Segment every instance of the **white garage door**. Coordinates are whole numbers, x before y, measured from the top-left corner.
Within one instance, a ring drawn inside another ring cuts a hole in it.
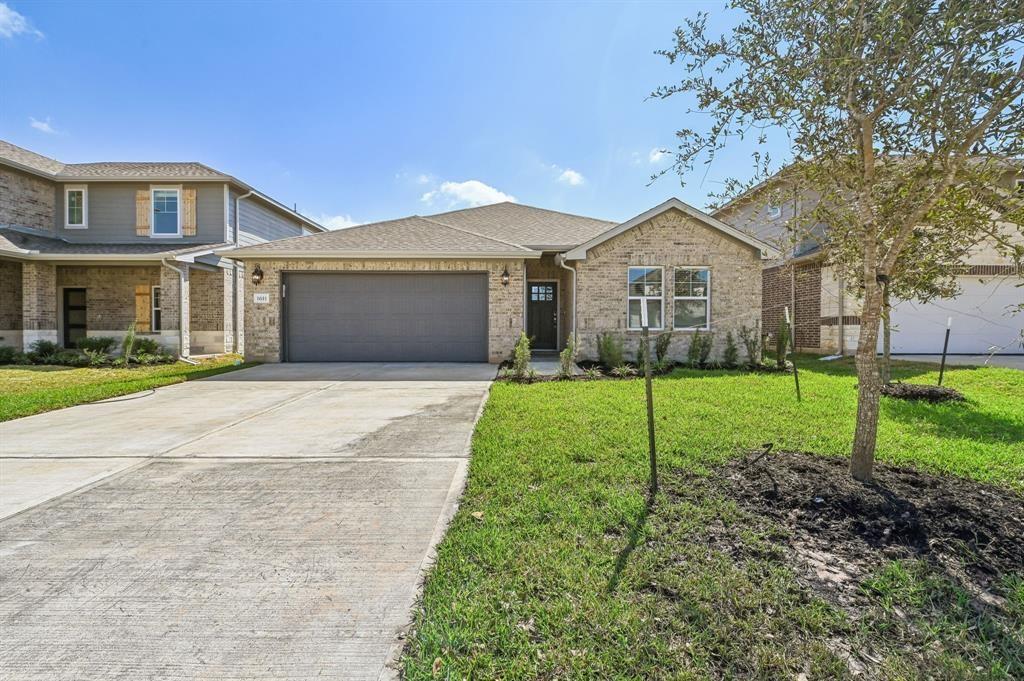
[[[956,299],[945,299],[925,304],[902,302],[895,305],[892,314],[892,353],[897,354],[926,354],[941,353],[947,318],[952,317],[949,352],[955,354],[988,354],[995,347],[1000,354],[1021,354],[1024,350],[1021,346],[1021,333],[1024,326],[1024,312],[1011,313],[1010,309],[1024,302],[1024,288],[1015,286],[1023,281],[1018,277],[961,277],[962,292]]]

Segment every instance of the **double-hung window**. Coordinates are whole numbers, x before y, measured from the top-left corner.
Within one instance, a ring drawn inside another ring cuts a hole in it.
[[[151,289],[151,329],[154,333],[162,330],[161,315],[161,286],[153,286]]]
[[[698,329],[705,330],[710,328],[710,270],[706,268],[676,267],[674,274],[674,294],[673,298],[674,318],[674,329]]]
[[[627,318],[628,328],[633,330],[642,328],[641,309],[646,305],[649,328],[654,329],[663,329],[663,267],[628,267],[628,289],[627,293],[628,303]]]
[[[88,225],[88,198],[87,187],[84,185],[66,185],[64,193],[65,221],[65,228],[70,229],[86,229]]]
[[[151,234],[158,237],[169,237],[180,236],[181,232],[180,207],[180,189],[176,187],[153,187],[152,192],[152,211]]]

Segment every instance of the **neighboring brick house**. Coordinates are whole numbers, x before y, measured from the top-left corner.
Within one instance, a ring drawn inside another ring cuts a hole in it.
[[[776,180],[771,179],[713,213],[716,217],[785,250],[787,256],[766,262],[762,277],[762,314],[766,331],[776,331],[787,305],[793,315],[795,344],[801,351],[848,354],[856,351],[860,328],[860,299],[833,266],[825,264],[821,245],[827,241],[827,228],[819,227],[813,236],[793,246],[787,246],[786,221],[813,205],[814,197],[798,197],[776,205],[768,205]],[[1024,279],[1010,257],[1001,254],[988,242],[977,245],[964,259],[958,282],[962,293],[953,299],[939,299],[924,305],[909,301],[894,301],[892,313],[892,353],[897,354],[940,354],[947,321],[952,320],[949,351],[954,354],[1020,354],[1024,337],[1024,313],[1015,310],[1024,299]],[[1010,240],[1024,245],[1019,229],[1007,223],[1003,230]],[[1009,173],[1003,180],[1008,188],[1024,191],[1024,183]]]
[[[527,331],[536,350],[559,351],[569,337],[577,336],[582,357],[595,358],[597,335],[610,332],[623,339],[632,358],[639,338],[642,306],[647,306],[652,329],[676,331],[671,357],[682,358],[695,328],[713,332],[719,352],[726,333],[759,324],[761,301],[760,273],[763,258],[779,255],[772,247],[673,198],[622,224],[505,202],[428,216],[414,216],[327,233],[284,240],[222,252],[244,262],[246,355],[262,361],[500,361],[508,358],[521,331]]]
[[[157,163],[117,162],[65,164],[0,140],[0,344],[26,348],[41,338],[72,347],[80,336],[122,336],[132,322],[140,334],[156,338],[167,350],[184,355],[242,350],[241,320],[244,306],[239,295],[242,266],[215,250],[265,242],[272,239],[325,231],[322,227],[235,178],[198,163]]]

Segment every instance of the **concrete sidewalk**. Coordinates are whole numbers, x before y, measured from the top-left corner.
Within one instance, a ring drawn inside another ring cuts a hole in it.
[[[10,515],[0,523],[0,677],[14,679],[317,678],[374,679],[394,677],[401,630],[408,624],[421,574],[454,509],[466,475],[469,438],[495,369],[488,365],[271,365],[0,424],[3,501]]]

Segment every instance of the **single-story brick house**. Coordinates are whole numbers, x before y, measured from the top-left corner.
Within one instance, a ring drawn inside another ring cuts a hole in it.
[[[582,357],[596,357],[596,337],[604,331],[623,337],[628,354],[635,353],[640,331],[640,306],[647,306],[653,330],[675,329],[680,340],[698,328],[712,332],[719,351],[727,331],[757,326],[761,315],[761,261],[779,254],[774,248],[678,200],[673,198],[621,224],[512,203],[502,203],[425,216],[415,216],[217,252],[245,264],[245,350],[247,358],[265,361],[499,361],[508,358],[521,331],[526,330],[536,350],[560,350],[570,336],[576,336]],[[681,359],[689,343],[676,341],[670,353]]]

